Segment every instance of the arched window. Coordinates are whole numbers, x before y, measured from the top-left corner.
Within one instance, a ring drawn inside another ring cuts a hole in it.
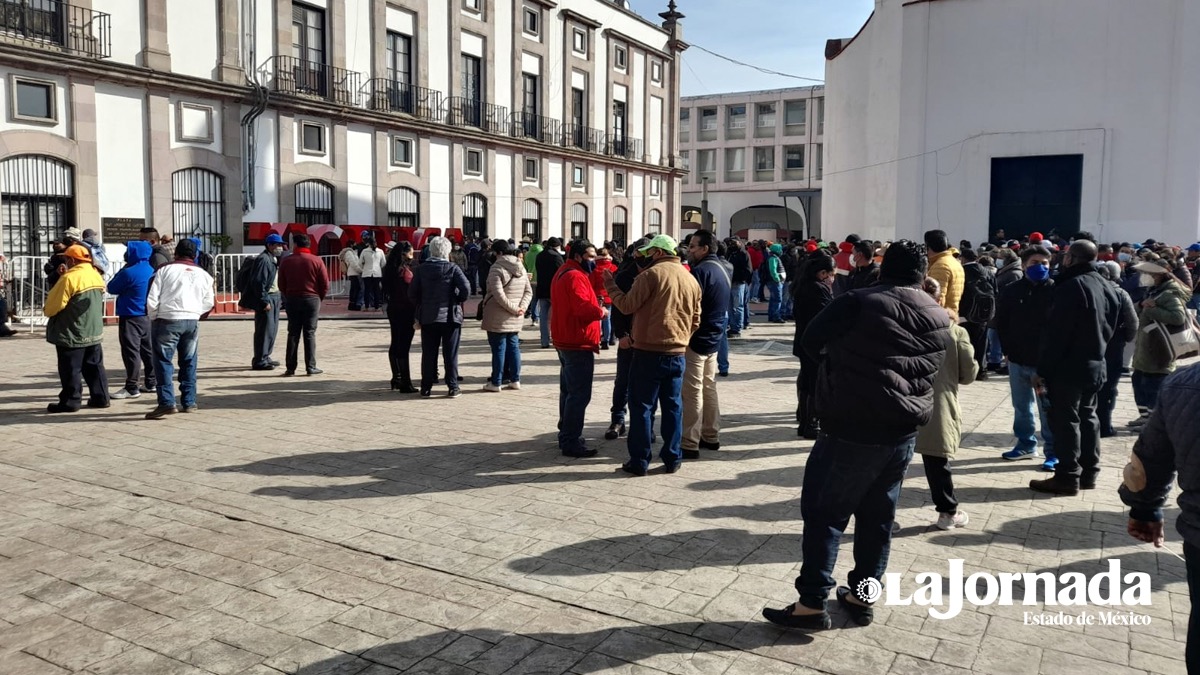
[[[624,207],[618,206],[613,209],[611,224],[612,236],[612,241],[624,247],[627,243],[628,230],[627,227],[627,211]]]
[[[223,179],[219,174],[203,168],[187,168],[175,172],[172,176],[173,232],[176,240],[192,237],[198,237],[204,245],[209,246],[209,236],[225,234],[224,217],[224,202]]]
[[[521,234],[523,239],[527,239],[534,243],[540,243],[542,240],[541,202],[533,199],[525,199],[523,206],[522,227]]]
[[[318,180],[307,180],[295,184],[295,222],[309,226],[322,224],[334,224],[333,201],[333,187],[328,183]]]
[[[3,252],[10,258],[21,256],[48,256],[51,251],[51,244],[66,229],[75,226],[75,207],[73,183],[73,167],[67,163],[52,157],[41,155],[20,155],[5,159],[0,164],[0,228],[3,232]]]
[[[414,190],[404,187],[398,187],[390,190],[387,197],[388,209],[388,227],[419,227],[419,194]]]
[[[648,219],[646,233],[649,236],[657,235],[662,233],[662,212],[657,209],[652,209],[648,215]]]
[[[488,233],[487,210],[487,199],[484,195],[477,193],[471,193],[466,196],[463,203],[463,235],[480,239],[486,237]]]
[[[572,239],[576,239],[586,237],[588,229],[587,216],[588,211],[586,205],[579,203],[572,205],[571,214],[571,227],[570,231]]]

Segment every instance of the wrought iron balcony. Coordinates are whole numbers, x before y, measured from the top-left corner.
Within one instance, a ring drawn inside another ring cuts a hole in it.
[[[289,56],[277,56],[272,58],[274,69],[272,88],[275,93],[322,98],[341,105],[354,106],[358,104],[361,74],[357,72],[331,66],[321,63],[307,61]]]
[[[36,46],[55,48],[80,56],[99,59],[111,56],[111,15],[55,0],[0,0],[0,40],[8,40]]]
[[[446,115],[444,121],[448,124],[456,126],[469,126],[495,133],[508,133],[508,112],[506,108],[478,100],[461,97],[451,97],[446,100]]]
[[[580,125],[566,124],[562,126],[561,143],[564,147],[576,148],[590,152],[602,152],[604,148],[605,133],[600,130]]]
[[[376,78],[369,81],[365,88],[365,104],[369,109],[377,111],[403,113],[422,119],[432,121],[441,121],[444,95],[438,91],[400,82],[396,82],[385,78]]]
[[[623,136],[618,136],[610,134],[607,139],[607,143],[604,149],[604,154],[636,161],[641,161],[642,157],[642,140]]]
[[[527,138],[536,140],[543,143],[552,144],[558,143],[563,126],[558,120],[541,115],[525,112],[513,112],[510,133],[514,138]]]

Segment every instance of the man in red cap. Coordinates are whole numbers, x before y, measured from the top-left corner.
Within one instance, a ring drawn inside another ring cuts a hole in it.
[[[62,386],[58,402],[47,406],[48,413],[74,413],[81,407],[82,397],[81,379],[86,381],[89,391],[88,408],[108,408],[110,403],[102,350],[105,283],[93,264],[90,252],[80,244],[72,244],[63,252],[68,268],[59,278],[47,297],[43,312],[49,319],[46,332],[46,341],[57,346],[58,370]]]
[[[1032,245],[1036,245],[1041,244],[1044,240],[1043,235],[1039,232],[1034,232],[1029,235],[1029,243]]]

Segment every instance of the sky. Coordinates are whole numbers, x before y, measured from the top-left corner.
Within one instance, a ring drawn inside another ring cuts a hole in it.
[[[875,0],[676,0],[680,12],[684,14],[684,40],[694,46],[684,53],[681,74],[682,96],[689,96],[813,85],[818,83],[765,74],[727,62],[698,50],[696,45],[737,60],[772,70],[809,78],[824,79],[824,50],[827,39],[853,37],[874,9]],[[657,14],[666,10],[667,0],[629,0],[631,9],[657,23]]]

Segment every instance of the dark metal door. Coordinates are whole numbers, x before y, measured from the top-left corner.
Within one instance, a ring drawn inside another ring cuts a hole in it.
[[[1018,238],[1035,231],[1048,235],[1052,232],[1066,236],[1080,231],[1083,163],[1083,155],[1053,155],[992,159],[991,197],[988,230],[978,232],[978,236],[985,239],[998,229],[1004,229],[1008,237]]]

